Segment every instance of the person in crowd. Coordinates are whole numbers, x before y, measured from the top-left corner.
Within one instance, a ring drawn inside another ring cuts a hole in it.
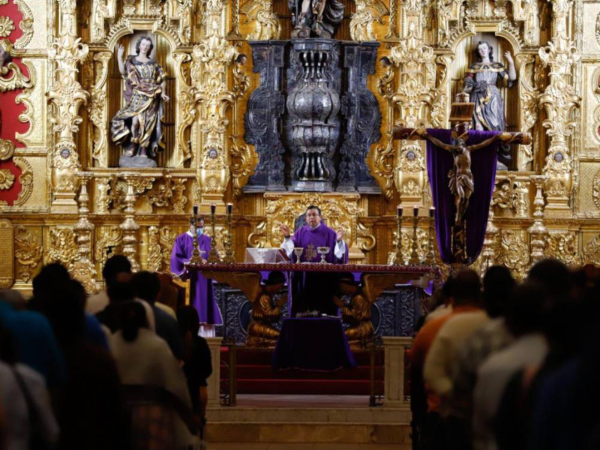
[[[112,284],[116,282],[118,274],[123,273],[131,274],[132,268],[130,261],[125,255],[117,254],[107,260],[102,271],[102,275],[105,281],[105,288],[98,293],[89,297],[86,303],[86,312],[90,314],[96,315],[107,307],[109,303],[108,289]]]
[[[473,402],[473,394],[477,378],[477,371],[486,359],[492,354],[506,347],[511,343],[513,338],[506,326],[505,319],[506,307],[509,296],[516,284],[509,269],[501,266],[494,266],[488,269],[483,279],[483,303],[490,320],[466,339],[457,354],[453,366],[452,391],[450,397],[450,407],[453,415],[466,435],[463,441],[466,449],[470,448],[470,444],[472,440],[471,429],[471,422]]]
[[[222,316],[214,296],[212,280],[208,279],[198,272],[189,273],[186,266],[192,258],[194,249],[194,233],[196,234],[197,248],[203,261],[207,259],[212,248],[212,238],[204,234],[204,219],[201,215],[196,218],[191,217],[189,230],[177,237],[172,250],[170,267],[174,275],[184,278],[190,277],[190,301],[199,313],[201,326],[200,331],[204,337],[215,337],[215,326],[223,324]]]
[[[30,311],[16,311],[6,300],[0,300],[0,324],[8,329],[12,336],[18,357],[19,362],[33,369],[43,376],[48,386],[51,390],[66,383],[66,367],[51,326],[47,318],[38,312]]]
[[[11,306],[13,310],[18,311],[22,311],[26,309],[26,303],[25,299],[21,293],[21,292],[14,289],[0,289],[0,301],[6,302]]]
[[[489,321],[487,313],[481,309],[481,286],[478,274],[473,271],[460,274],[460,290],[457,286],[454,302],[455,307],[470,306],[475,308],[471,311],[462,313],[449,318],[437,334],[426,357],[424,367],[424,378],[427,386],[439,399],[440,414],[446,423],[448,442],[447,449],[463,450],[468,444],[468,436],[464,429],[464,424],[451,410],[450,398],[453,388],[453,379],[454,361],[457,354],[467,339],[475,332]]]
[[[109,298],[109,305],[96,315],[98,319],[106,329],[109,335],[119,330],[121,326],[121,314],[120,310],[125,303],[133,301],[139,302],[145,308],[150,330],[155,331],[155,317],[152,308],[146,301],[136,298],[135,293],[135,288],[132,282],[132,273],[120,272],[110,284],[107,290],[107,294]]]
[[[547,295],[545,289],[538,283],[527,281],[516,287],[511,295],[507,311],[506,324],[511,334],[515,337],[515,341],[504,349],[491,355],[482,365],[478,371],[474,397],[473,430],[473,442],[475,450],[496,450],[497,446],[494,430],[498,407],[507,384],[511,377],[519,370],[531,364],[538,364],[543,361],[548,352],[548,344],[542,332],[543,313]]]
[[[425,324],[416,336],[410,353],[412,368],[412,382],[422,383],[423,370],[427,354],[440,330],[450,318],[463,313],[478,311],[480,307],[471,304],[471,293],[476,289],[480,288],[479,276],[473,270],[463,270],[444,287],[449,295],[454,306],[452,313],[433,320]],[[424,444],[429,449],[443,449],[447,443],[445,427],[440,417],[439,404],[439,399],[433,390],[426,389],[427,404],[423,427],[423,433]]]
[[[40,374],[19,362],[18,354],[11,335],[8,329],[0,324],[0,403],[4,408],[4,447],[0,442],[0,447],[9,450],[17,450],[33,448],[52,448],[57,444],[59,436],[59,428],[51,404],[49,395],[44,378]]]
[[[86,328],[84,307],[85,299],[85,290],[77,280],[69,280],[68,285],[54,293],[48,292],[48,296],[54,299],[45,309],[50,316],[54,331],[66,362],[68,378],[58,405],[58,417],[61,430],[60,449],[70,449],[74,448],[96,450],[120,449],[125,447],[127,442],[125,408],[118,373],[114,360],[105,349],[92,344],[85,338]]]
[[[163,388],[173,394],[191,410],[192,405],[185,376],[180,364],[174,357],[167,343],[161,338],[149,330],[144,308],[138,302],[128,302],[121,308],[122,320],[122,328],[115,333],[111,342],[112,353],[116,361],[120,377],[124,385],[139,385]],[[193,439],[188,430],[178,421],[175,436],[177,448],[192,445]],[[136,429],[143,429],[151,435],[146,437],[149,446],[153,440],[161,438],[154,435],[158,430],[139,422],[134,424],[133,434],[137,436]],[[143,422],[142,415],[138,413],[137,418]]]
[[[55,309],[53,305],[56,300],[57,295],[64,292],[69,289],[71,278],[66,268],[61,263],[52,263],[43,267],[41,271],[33,280],[33,297],[29,305],[31,309],[39,311],[46,316],[54,327],[54,313]],[[100,323],[95,316],[86,313],[84,317],[85,331],[84,335],[87,341],[106,350],[108,349],[108,344],[107,337],[102,328]],[[86,299],[84,291],[83,303],[82,306],[84,307]]]
[[[151,306],[156,322],[156,331],[157,335],[165,340],[168,344],[175,357],[180,360],[183,360],[183,343],[176,320],[162,309],[156,306],[156,300],[161,288],[158,276],[154,273],[142,271],[137,273],[133,276],[132,281],[137,297],[147,302]]]
[[[527,278],[542,284],[546,289],[547,295],[544,312],[542,329],[549,346],[549,352],[542,363],[531,363],[513,375],[508,382],[498,409],[495,427],[499,448],[515,450],[528,449],[541,388],[546,379],[550,377],[580,351],[591,338],[599,309],[597,297],[584,303],[587,281],[583,272],[572,272],[560,261],[548,259],[534,265]]]
[[[447,293],[447,289],[438,289],[434,294],[434,305],[432,311],[424,317],[424,324],[432,320],[442,317],[451,313],[453,309],[453,306],[451,302],[451,297]]]
[[[177,310],[177,317],[180,331],[183,337],[184,345],[184,364],[183,369],[186,377],[195,414],[204,417],[206,410],[206,405],[208,400],[207,385],[207,379],[212,373],[212,363],[210,351],[206,340],[198,335],[199,327],[199,316],[197,310],[192,306],[183,306]]]

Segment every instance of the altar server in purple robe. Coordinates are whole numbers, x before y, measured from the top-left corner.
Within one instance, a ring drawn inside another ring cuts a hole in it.
[[[193,252],[193,233],[196,232],[200,257],[205,261],[211,249],[211,238],[203,234],[204,228],[204,219],[199,216],[194,227],[193,217],[190,222],[190,230],[178,236],[173,247],[171,259],[171,272],[182,277],[190,276],[190,294],[191,304],[197,309],[200,319],[200,335],[204,337],[215,337],[215,325],[222,325],[222,317],[215,298],[213,291],[212,281],[205,278],[202,274],[197,271],[187,272],[186,264],[191,260]]]
[[[292,236],[287,225],[282,224],[280,230],[285,238],[281,246],[293,262],[300,262],[319,263],[322,257],[318,252],[318,247],[329,247],[329,252],[325,257],[326,262],[336,264],[346,264],[348,260],[348,248],[343,239],[344,231],[341,227],[337,232],[323,224],[320,208],[311,205],[306,209],[305,219],[307,224],[299,228]],[[334,273],[295,272],[292,277],[292,317],[300,312],[315,311],[329,315],[337,315],[337,306],[333,303],[333,297],[335,293],[336,279]],[[298,261],[293,249],[300,247],[304,249],[299,261]]]

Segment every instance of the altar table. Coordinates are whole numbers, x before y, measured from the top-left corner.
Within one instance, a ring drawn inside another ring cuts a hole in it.
[[[341,320],[337,318],[289,318],[284,320],[281,331],[273,357],[273,365],[275,369],[294,369],[320,371],[331,371],[346,367],[355,367],[355,361],[349,346],[343,329]]]

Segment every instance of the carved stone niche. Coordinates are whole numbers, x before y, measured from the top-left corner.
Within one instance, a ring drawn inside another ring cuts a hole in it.
[[[367,75],[374,73],[378,43],[341,42],[336,40],[315,38],[286,41],[250,42],[253,52],[254,70],[260,74],[260,85],[250,96],[245,119],[246,141],[254,145],[259,158],[255,173],[244,188],[245,192],[258,192],[292,190],[299,192],[348,192],[379,193],[380,189],[369,171],[366,160],[371,144],[380,140],[381,114],[376,96],[367,89]]]

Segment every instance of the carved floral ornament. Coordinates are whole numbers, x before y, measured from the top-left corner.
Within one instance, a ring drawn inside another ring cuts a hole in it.
[[[13,186],[15,178],[15,175],[10,172],[10,170],[6,169],[0,169],[0,190],[7,190],[11,188]]]
[[[4,38],[9,36],[11,33],[15,28],[14,23],[9,17],[3,16],[1,17],[0,18],[0,37]]]

